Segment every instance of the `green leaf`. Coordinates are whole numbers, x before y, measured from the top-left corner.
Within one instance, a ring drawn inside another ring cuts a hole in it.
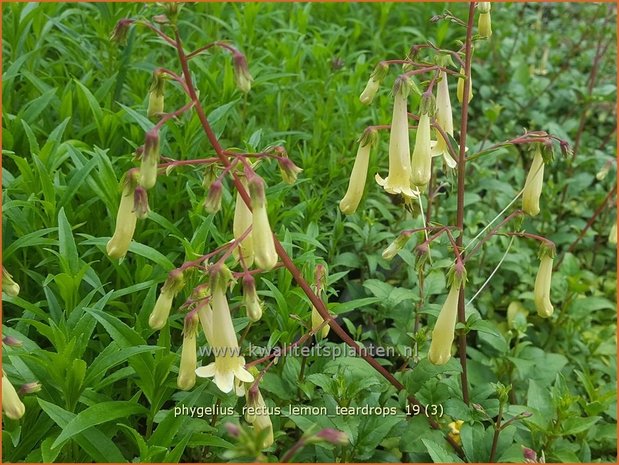
[[[447,450],[446,447],[428,439],[421,439],[431,457],[434,463],[464,463],[457,455],[452,452]]]
[[[68,221],[63,207],[61,208],[58,214],[59,249],[61,257],[61,263],[66,262],[68,266],[64,271],[71,274],[73,276],[77,275],[80,270],[79,258],[70,223]]]
[[[114,462],[124,463],[127,462],[114,442],[98,429],[93,428],[76,435],[75,440],[94,461],[103,463]],[[69,412],[54,404],[38,398],[38,403],[48,416],[61,428],[65,428],[77,415]]]
[[[148,413],[146,408],[133,402],[127,401],[111,401],[94,405],[79,413],[64,426],[61,433],[52,445],[52,448],[58,447],[69,439],[85,431],[94,426],[120,418],[125,418],[133,414]]]

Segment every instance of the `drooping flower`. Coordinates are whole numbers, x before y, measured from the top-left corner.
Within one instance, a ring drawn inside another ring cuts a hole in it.
[[[324,319],[313,304],[311,316],[312,328],[314,335],[317,341],[319,341],[326,337],[330,330],[329,324],[324,324],[323,326]],[[316,294],[321,300],[322,298],[323,290],[326,285],[327,270],[324,264],[318,264],[315,269],[314,283],[313,287]]]
[[[177,386],[183,390],[189,390],[195,385],[196,379],[197,353],[196,342],[199,319],[197,312],[195,310],[188,313],[184,319],[183,340],[180,365],[177,381]]]
[[[369,130],[364,133],[360,142],[349,181],[347,192],[340,202],[339,207],[343,214],[350,215],[355,213],[363,195],[367,177],[369,161],[369,157],[372,146],[376,143],[377,135],[375,130]]]
[[[204,203],[204,207],[207,212],[211,214],[217,213],[221,208],[221,204],[223,193],[223,183],[218,179],[210,184],[207,196]]]
[[[233,56],[234,75],[237,88],[243,93],[247,94],[251,89],[253,78],[250,74],[246,58],[243,54],[239,53],[235,53]]]
[[[431,142],[430,121],[429,114],[426,112],[421,114],[419,121],[417,133],[411,163],[412,174],[411,178],[413,184],[420,190],[425,189],[430,180],[432,171],[432,157]]]
[[[153,74],[153,78],[149,92],[149,98],[147,112],[147,117],[151,118],[164,112],[164,95],[165,75],[160,70],[156,70]]]
[[[377,183],[383,187],[386,192],[393,194],[401,194],[411,198],[415,198],[419,195],[411,189],[411,164],[407,108],[407,97],[411,88],[410,79],[401,76],[396,81],[394,88],[394,103],[389,145],[389,172],[386,179],[381,178],[377,173],[376,178]]]
[[[554,250],[543,245],[540,251],[540,264],[536,278],[534,288],[534,302],[538,315],[543,318],[549,318],[553,313],[553,307],[550,300],[550,294],[553,264]]]
[[[477,7],[480,12],[478,23],[478,32],[481,37],[488,38],[492,35],[491,22],[490,9],[491,11],[491,2],[479,2]]]
[[[295,183],[299,174],[303,171],[303,169],[295,165],[296,164],[285,155],[278,158],[278,164],[283,181],[288,184],[291,185]]]
[[[256,291],[255,280],[251,274],[246,274],[243,278],[242,284],[243,288],[243,300],[246,310],[246,314],[250,321],[255,322],[259,320],[262,316],[262,305]]]
[[[538,146],[535,153],[534,158],[526,179],[522,200],[522,208],[525,213],[532,216],[536,216],[540,211],[540,207],[539,203],[543,185],[544,167],[544,163],[541,150]]]
[[[261,447],[266,448],[272,445],[274,441],[273,428],[268,409],[260,391],[256,385],[246,391],[246,399],[247,403],[246,408],[245,418],[248,423],[252,424],[257,433],[265,436],[264,437]]]
[[[233,224],[233,235],[236,240],[242,237],[245,232],[252,226],[253,220],[252,213],[245,203],[238,191],[236,197],[235,210]],[[254,253],[252,231],[250,231],[239,244],[233,250],[233,255],[238,262],[242,260],[246,267],[251,267],[254,261]],[[244,176],[239,176],[243,186],[247,191],[247,183]]]
[[[259,176],[253,175],[248,181],[252,207],[252,234],[255,264],[260,268],[267,271],[272,269],[277,264],[278,256],[275,247],[273,236],[268,218],[264,182]]]
[[[178,294],[185,284],[182,270],[177,269],[170,272],[161,290],[152,312],[151,313],[149,319],[149,326],[155,330],[159,330],[163,328],[167,322],[174,297]]]
[[[457,82],[457,99],[461,104],[464,99],[464,93],[465,71],[462,66],[460,69],[460,76]],[[472,72],[469,81],[469,92],[468,101],[470,102],[473,97],[472,78]]]
[[[437,85],[437,90],[436,105],[437,109],[436,116],[436,122],[447,135],[452,136],[454,131],[453,124],[453,117],[446,72],[441,72],[440,76],[440,80]],[[453,158],[449,152],[447,141],[437,130],[437,140],[432,142],[432,156],[442,156],[449,168],[454,168],[457,163]]]
[[[157,178],[157,170],[160,158],[160,143],[158,131],[155,127],[146,133],[144,148],[141,159],[139,183],[143,188],[148,190],[155,186]]]
[[[428,356],[430,362],[436,365],[444,365],[450,360],[451,356],[452,345],[455,335],[455,327],[457,319],[458,303],[460,288],[465,279],[463,274],[454,273],[454,277],[447,297],[440,312],[432,332],[432,338]]]
[[[107,244],[106,249],[107,254],[110,258],[117,259],[123,258],[126,254],[134,234],[137,218],[134,207],[134,195],[137,183],[137,171],[131,169],[121,182],[123,186],[120,203],[116,219],[116,224],[114,234]]]
[[[15,389],[3,371],[2,376],[2,409],[8,418],[15,420],[21,419],[25,412],[25,407]]]
[[[372,102],[380,87],[380,85],[384,79],[387,73],[388,69],[388,65],[382,62],[376,66],[371,75],[370,79],[369,79],[365,88],[360,96],[360,100],[362,104],[368,105]]]
[[[404,233],[399,234],[397,238],[392,242],[389,245],[382,253],[382,257],[387,260],[393,259],[403,248],[411,237],[411,234],[407,232],[402,232]]]
[[[10,296],[15,297],[19,294],[20,290],[20,286],[12,279],[12,275],[2,266],[2,288],[3,292]]]
[[[198,377],[212,378],[219,389],[225,393],[231,392],[235,386],[235,378],[243,382],[253,382],[254,378],[244,367],[246,361],[241,355],[226,296],[226,288],[231,278],[231,274],[228,268],[224,265],[214,274],[211,282],[212,298],[212,352],[215,356],[215,361],[206,366],[197,368],[196,373]]]

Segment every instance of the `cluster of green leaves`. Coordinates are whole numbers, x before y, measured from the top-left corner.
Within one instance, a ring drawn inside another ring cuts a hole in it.
[[[191,66],[207,115],[223,145],[254,152],[279,141],[304,171],[294,187],[281,182],[274,163],[262,163],[260,172],[267,180],[270,223],[310,283],[317,263],[327,264],[329,308],[358,342],[395,347],[402,356],[381,360],[421,402],[444,406],[443,431],[453,419],[464,419],[461,436],[466,461],[488,461],[499,400],[493,382],[512,386],[504,419],[526,411],[534,415],[503,430],[495,458],[521,462],[523,444],[555,461],[611,461],[616,454],[615,253],[605,240],[616,213],[605,210],[555,274],[552,296],[557,316],[548,322],[534,316],[531,292],[537,265],[537,244],[517,239],[491,284],[467,309],[470,396],[480,411],[463,403],[456,359],[438,369],[425,360],[428,333],[445,295],[445,274],[453,259],[446,240],[432,244],[432,265],[424,279],[424,301],[420,300],[413,241],[389,264],[380,253],[402,228],[419,227],[419,217],[409,215],[370,180],[359,213],[345,219],[336,208],[347,184],[358,137],[368,124],[388,124],[392,113],[389,78],[371,108],[360,105],[358,96],[378,60],[403,58],[412,44],[430,42],[453,49],[464,28],[447,21],[427,21],[442,11],[440,4],[213,4],[187,4],[180,16],[180,30],[188,50],[214,40],[229,40],[246,54],[255,82],[247,97],[236,91],[229,57],[219,50],[196,59]],[[174,311],[167,327],[155,334],[146,322],[167,271],[231,239],[233,190],[225,194],[222,211],[213,217],[204,213],[201,171],[182,167],[161,178],[150,196],[151,215],[139,224],[128,257],[120,264],[107,258],[103,250],[114,226],[121,174],[134,165],[133,153],[152,124],[145,117],[150,74],[157,66],[178,69],[173,50],[141,26],[131,28],[126,47],[107,40],[118,18],[160,15],[157,4],[89,3],[3,4],[3,263],[22,287],[19,297],[3,296],[3,333],[24,341],[22,348],[3,347],[4,370],[15,385],[40,380],[42,391],[25,397],[26,414],[21,421],[4,420],[3,461],[140,461],[144,462],[225,461],[237,447],[223,426],[240,418],[175,415],[175,406],[242,406],[235,396],[223,396],[209,380],[201,380],[189,393],[176,389],[183,314]],[[493,7],[493,40],[476,44],[473,68],[475,98],[471,102],[469,154],[520,134],[523,128],[547,130],[571,142],[581,139],[575,160],[557,158],[547,173],[540,215],[522,226],[555,241],[562,256],[616,180],[614,167],[605,180],[594,175],[614,156],[615,42],[607,5],[555,4],[500,4]],[[300,461],[459,461],[438,431],[429,429],[425,417],[285,415],[287,405],[396,407],[404,413],[405,399],[359,358],[283,357],[265,376],[260,386],[268,405],[284,407],[284,415],[272,417],[276,444],[265,452],[270,461],[281,457],[301,435],[328,427],[346,431],[352,445],[344,448],[321,443],[306,446],[294,458]],[[518,193],[530,161],[527,151],[511,147],[480,157],[468,165],[465,242],[479,232]],[[244,344],[271,347],[296,341],[308,324],[311,305],[284,269],[261,276],[258,286],[266,304],[264,318],[251,328]],[[180,160],[213,155],[194,113],[165,126],[161,153]],[[468,298],[486,280],[509,244],[508,238],[495,236],[469,266]],[[449,225],[455,213],[455,178],[441,174],[442,188],[434,204],[433,221]],[[509,325],[504,310],[515,299],[531,310],[525,321]],[[599,40],[604,45],[611,38],[591,92],[587,84]],[[372,156],[369,173],[386,170],[386,134]],[[170,84],[166,91],[166,110],[185,103],[181,90]],[[233,318],[238,332],[247,327],[248,320],[237,311]],[[451,4],[454,15],[465,18],[466,5]],[[583,111],[587,111],[583,134],[577,137]],[[239,289],[233,291],[233,310],[240,304]],[[406,349],[414,345],[420,353],[409,359]],[[333,336],[321,344],[342,347]],[[189,294],[189,288],[176,301],[179,306]]]

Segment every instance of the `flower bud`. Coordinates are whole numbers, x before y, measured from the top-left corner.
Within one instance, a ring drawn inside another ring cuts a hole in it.
[[[538,146],[535,152],[534,158],[526,179],[523,193],[522,204],[522,208],[525,213],[532,216],[536,216],[540,211],[539,201],[542,192],[544,171],[544,163],[541,151]]]
[[[312,313],[311,317],[312,323],[312,330],[315,331],[315,338],[319,341],[325,338],[328,334],[330,330],[329,324],[325,324],[319,331],[318,328],[323,324],[324,320],[316,308],[312,306]]]
[[[2,271],[2,291],[6,293],[6,294],[10,296],[15,297],[19,294],[20,290],[20,286],[12,279],[12,276],[3,266]]]
[[[278,163],[280,170],[281,175],[284,182],[290,185],[294,184],[296,181],[299,173],[300,173],[304,170],[297,166],[288,158],[284,157],[278,159]]]
[[[239,53],[235,53],[233,57],[234,74],[237,87],[240,91],[244,93],[248,93],[251,89],[251,84],[253,80],[252,76],[249,72],[248,66],[246,58],[243,54]]]
[[[164,112],[164,94],[165,76],[160,70],[156,70],[153,74],[153,78],[149,92],[149,99],[147,113],[147,117],[151,118]]]
[[[386,192],[393,194],[401,194],[411,198],[416,198],[417,194],[411,189],[411,164],[408,123],[407,104],[407,97],[411,88],[410,79],[401,76],[396,81],[394,88],[394,103],[389,145],[389,172],[386,179],[381,178],[377,173],[376,178],[377,183],[383,187]]]
[[[382,256],[385,260],[390,260],[396,256],[403,248],[411,237],[410,233],[403,232],[383,251]]]
[[[149,326],[155,330],[159,330],[163,328],[167,322],[174,297],[180,292],[184,285],[184,281],[183,272],[180,270],[173,270],[169,275],[161,289],[160,294],[157,300],[154,308],[149,318]]]
[[[20,340],[12,336],[4,336],[2,339],[3,344],[4,344],[10,347],[14,347],[18,348],[23,346],[23,342]]]
[[[145,140],[144,149],[141,159],[140,174],[139,184],[147,190],[152,188],[156,184],[157,174],[157,169],[160,157],[160,143],[158,131],[154,128],[147,132]]]
[[[457,99],[461,104],[464,99],[464,93],[465,71],[462,66],[460,69],[460,76],[457,82]],[[472,74],[469,80],[469,92],[468,101],[470,102],[473,97],[472,80]]]
[[[436,104],[437,108],[436,115],[436,121],[438,125],[447,135],[453,136],[454,129],[453,126],[453,117],[446,72],[441,72],[440,76],[440,80],[437,85],[437,89]],[[457,164],[449,152],[448,143],[439,131],[437,131],[437,140],[433,148],[432,156],[438,156],[442,155],[445,161],[450,168],[454,168]]]
[[[262,315],[262,306],[257,294],[254,277],[247,273],[243,278],[242,284],[243,288],[244,305],[245,305],[248,318],[253,322],[258,321]]]
[[[227,422],[224,426],[228,435],[235,439],[239,437],[241,433],[241,430],[239,426],[233,423]]]
[[[137,171],[131,169],[125,176],[122,182],[124,186],[116,219],[116,225],[113,237],[107,242],[106,249],[107,254],[110,258],[117,259],[123,258],[127,252],[134,234],[137,218],[134,210],[134,201],[136,185]]]
[[[362,198],[367,177],[369,162],[369,157],[372,145],[376,142],[376,132],[372,129],[369,133],[365,132],[358,148],[352,171],[350,177],[347,191],[344,197],[339,203],[339,207],[343,214],[350,215],[355,213]]]
[[[126,39],[129,27],[134,21],[130,19],[125,18],[118,21],[110,35],[110,41],[120,44],[124,45],[126,43]]]
[[[318,432],[315,437],[321,440],[325,441],[334,445],[339,445],[343,446],[349,444],[349,440],[347,434],[341,431],[331,428],[325,428]]]
[[[260,268],[266,271],[270,270],[277,264],[278,256],[275,247],[273,236],[269,222],[267,212],[267,205],[264,187],[264,182],[259,176],[255,175],[248,181],[253,213],[252,216],[252,233],[255,263]]]
[[[368,105],[372,102],[379,89],[380,85],[387,73],[388,69],[388,65],[381,62],[376,67],[373,71],[371,76],[365,88],[360,96],[360,100],[362,104]]]
[[[478,21],[478,32],[481,37],[486,38],[490,38],[492,34],[491,23],[491,17],[490,13],[480,13]]]
[[[451,352],[457,318],[457,311],[460,287],[462,280],[455,278],[452,284],[447,297],[440,312],[432,333],[432,337],[430,349],[428,355],[430,362],[436,365],[444,365],[451,359]]]
[[[20,386],[19,393],[21,395],[25,395],[40,392],[42,388],[42,385],[38,382],[30,382],[32,383],[27,383]]]
[[[420,117],[418,127],[414,149],[411,162],[412,174],[412,183],[418,188],[423,189],[429,183],[432,172],[432,161],[431,138],[429,114],[424,112]]]
[[[149,215],[150,211],[148,200],[148,195],[146,190],[141,186],[137,186],[134,192],[134,213],[138,219],[144,219]]]
[[[196,341],[199,317],[196,311],[192,311],[186,315],[184,322],[183,341],[181,359],[177,381],[177,386],[183,390],[189,390],[195,385],[196,379],[197,356]]]
[[[233,233],[235,240],[239,240],[252,225],[253,220],[252,211],[248,208],[239,192],[237,191],[233,224]],[[246,267],[251,267],[254,261],[254,255],[252,231],[251,230],[233,250],[233,256],[238,261],[242,261]],[[243,175],[240,180],[244,188],[247,190],[247,183]]]
[[[553,307],[550,300],[550,294],[553,262],[552,251],[550,251],[545,247],[543,247],[541,253],[541,260],[535,282],[534,291],[534,302],[538,315],[543,318],[549,318],[553,312]]]
[[[21,419],[25,412],[25,407],[18,395],[14,387],[3,372],[2,381],[2,409],[8,418],[15,420]]]
[[[268,409],[259,389],[255,386],[247,391],[246,398],[247,404],[245,417],[247,422],[252,424],[257,433],[267,430],[266,436],[263,441],[262,447],[266,448],[272,445],[274,441],[273,432],[273,428]]]
[[[207,212],[211,214],[215,214],[221,209],[221,205],[223,193],[223,184],[218,178],[210,185],[209,190],[207,196],[205,200],[204,207]]]

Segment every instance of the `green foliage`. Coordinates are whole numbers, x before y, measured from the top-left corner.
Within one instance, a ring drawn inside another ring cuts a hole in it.
[[[123,47],[109,41],[110,32],[121,17],[148,18],[163,12],[159,4],[103,3],[4,3],[2,100],[3,264],[22,289],[17,297],[3,293],[3,335],[20,339],[22,347],[3,346],[3,369],[15,386],[38,380],[42,391],[22,397],[27,411],[20,421],[3,418],[3,460],[9,462],[220,462],[230,460],[280,460],[296,442],[328,427],[346,432],[349,446],[309,441],[293,458],[301,462],[484,462],[490,459],[496,424],[504,424],[493,456],[500,462],[522,462],[524,445],[553,462],[615,461],[616,452],[616,251],[606,241],[617,213],[610,203],[587,225],[616,182],[615,146],[616,54],[615,7],[609,4],[493,4],[491,41],[477,41],[472,66],[474,94],[470,109],[466,184],[464,245],[468,244],[520,192],[531,160],[525,146],[489,147],[521,135],[523,129],[549,131],[578,149],[574,157],[557,154],[547,167],[540,214],[516,228],[544,236],[558,245],[551,294],[556,313],[549,321],[535,315],[532,290],[539,261],[536,241],[495,235],[468,262],[467,300],[472,298],[504,256],[504,261],[485,289],[465,308],[470,406],[463,400],[458,359],[437,367],[426,360],[431,330],[447,293],[447,275],[454,254],[445,235],[433,242],[423,282],[418,278],[416,246],[425,239],[417,233],[391,263],[380,254],[402,230],[421,227],[418,204],[408,213],[370,179],[357,214],[345,217],[336,208],[346,188],[359,136],[368,125],[390,123],[393,69],[370,108],[357,100],[378,61],[404,58],[413,44],[428,42],[453,50],[465,29],[449,20],[428,21],[448,7],[456,17],[466,18],[466,4],[193,3],[185,5],[179,16],[180,31],[188,51],[214,40],[227,40],[246,54],[254,82],[249,95],[238,92],[229,55],[216,48],[192,61],[191,71],[210,123],[224,147],[256,152],[279,142],[303,171],[295,185],[283,184],[275,162],[263,162],[271,226],[310,284],[317,264],[327,264],[327,307],[359,344],[395,348],[395,355],[377,358],[406,388],[400,393],[364,361],[355,357],[283,356],[263,377],[260,386],[268,406],[283,411],[271,416],[276,443],[257,456],[248,456],[224,425],[238,423],[244,399],[222,394],[210,380],[199,379],[192,391],[180,392],[176,385],[184,316],[176,309],[190,296],[190,285],[176,297],[169,325],[155,333],[147,319],[169,271],[231,240],[234,189],[227,184],[220,213],[209,215],[203,209],[202,169],[175,167],[149,192],[151,215],[139,223],[127,257],[121,262],[107,258],[105,246],[113,231],[123,173],[135,165],[133,154],[153,124],[146,117],[150,78],[155,67],[179,70],[174,50],[144,27],[133,26]],[[244,344],[272,348],[292,344],[310,328],[311,303],[282,267],[261,276],[257,291],[265,303],[263,319],[252,325]],[[195,112],[189,112],[161,130],[162,155],[184,160],[214,156]],[[455,224],[457,178],[437,168],[439,188],[433,202],[432,221],[440,225]],[[289,405],[336,408],[372,406],[395,410],[395,415],[330,415],[291,413]],[[406,417],[407,395],[443,409],[433,430],[423,414]],[[383,133],[370,158],[370,176],[387,168],[387,137]],[[237,311],[242,299],[238,285],[230,295],[236,331],[242,332],[250,322]],[[166,110],[187,103],[181,88],[170,82],[166,91]],[[177,409],[216,406],[233,408],[235,414],[178,414]],[[455,420],[462,420],[459,452],[444,439]],[[320,347],[344,351],[346,347],[332,331]],[[509,319],[506,308],[515,300],[525,307],[515,323]],[[409,109],[416,112],[418,97],[410,96]],[[498,382],[511,388],[502,400]],[[188,277],[192,287],[200,282],[196,273]],[[452,97],[457,123],[460,107]]]

